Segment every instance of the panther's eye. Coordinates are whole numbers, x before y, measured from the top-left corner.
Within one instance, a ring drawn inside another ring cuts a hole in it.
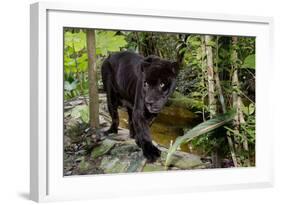
[[[161,83],[160,86],[162,88],[166,85],[163,83]]]
[[[144,83],[144,87],[148,87],[149,85],[146,80]]]

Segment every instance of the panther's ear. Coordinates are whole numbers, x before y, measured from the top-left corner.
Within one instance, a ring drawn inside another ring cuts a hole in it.
[[[148,62],[144,60],[144,61],[141,62],[141,71],[144,72],[149,66],[150,68],[151,62]]]
[[[177,75],[179,71],[179,63],[175,61],[171,63],[172,69],[174,74]]]
[[[145,58],[144,59],[145,63],[146,62],[152,63],[152,62],[160,60],[161,59],[157,56],[153,55],[150,55]]]
[[[143,73],[147,67],[148,69],[152,63],[156,61],[158,61],[161,59],[157,56],[153,55],[148,55],[150,56],[145,57],[141,64],[141,69]]]

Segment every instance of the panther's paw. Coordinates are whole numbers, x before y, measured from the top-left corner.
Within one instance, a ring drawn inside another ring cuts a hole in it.
[[[112,128],[110,128],[104,132],[104,135],[108,136],[110,134],[117,134],[118,133],[118,129]]]
[[[155,146],[150,142],[145,142],[143,145],[143,153],[146,158],[148,163],[152,163],[156,161],[160,156],[161,155],[161,151]]]

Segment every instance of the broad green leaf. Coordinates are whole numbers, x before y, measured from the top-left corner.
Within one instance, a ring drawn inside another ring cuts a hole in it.
[[[201,41],[196,40],[192,40],[191,39],[190,44],[192,47],[196,47],[201,45]]]
[[[88,57],[87,53],[83,53],[83,54],[82,56],[77,58],[78,68],[79,72],[82,72],[87,71],[88,67]]]
[[[76,89],[77,85],[77,80],[73,81],[71,84],[69,81],[65,81],[64,84],[64,89],[68,91],[71,91]]]
[[[246,57],[242,66],[242,68],[248,68],[255,69],[255,54],[251,54],[253,55],[250,55]]]
[[[78,57],[77,60],[78,64],[88,60],[88,56],[86,52],[81,55],[83,56]]]
[[[70,72],[74,73],[77,72],[75,63],[74,59],[65,59],[64,62],[64,69],[65,73],[69,74]]]
[[[98,48],[96,48],[96,54],[99,55],[102,53],[102,49]]]
[[[167,156],[165,165],[167,166],[165,167],[169,166],[171,158],[171,157],[173,154],[181,144],[186,143],[190,141],[196,137],[209,132],[229,122],[234,118],[235,114],[234,110],[232,110],[222,115],[217,116],[217,117],[204,122],[198,125],[192,129],[182,136],[176,139],[175,143],[169,148]]]
[[[82,62],[79,64],[79,70],[80,72],[84,72],[88,70],[88,62],[86,61]]]
[[[192,47],[197,47],[201,45],[201,38],[198,38],[198,36],[190,36],[187,41],[187,44]]]
[[[68,57],[74,53],[74,50],[72,46],[73,46],[71,42],[71,46],[65,44],[64,51],[64,55]]]
[[[250,106],[242,106],[242,110],[244,114],[248,116],[254,113],[255,109],[255,105],[252,103],[250,104],[248,105]]]
[[[111,52],[120,51],[120,48],[125,46],[127,45],[127,41],[125,40],[125,36],[120,35],[116,35],[115,36],[116,32],[110,31],[103,32],[102,30],[102,32],[98,32],[96,36],[96,54],[106,56],[109,51]]]
[[[75,67],[75,60],[71,58],[65,57],[64,62],[64,66],[71,67]]]
[[[77,33],[73,33],[68,31],[66,32],[65,33],[65,47],[69,46],[69,47],[73,48],[73,46],[76,52],[77,52],[81,50],[86,47],[86,36],[85,32],[81,31]]]

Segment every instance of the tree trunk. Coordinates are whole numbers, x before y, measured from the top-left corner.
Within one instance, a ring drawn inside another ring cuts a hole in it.
[[[242,110],[242,102],[241,98],[238,94],[238,90],[240,89],[238,74],[238,68],[237,63],[238,57],[236,49],[238,38],[239,37],[232,37],[232,44],[234,48],[232,58],[233,61],[232,66],[233,73],[232,78],[232,82],[233,92],[232,94],[233,106],[236,110],[236,115],[234,119],[234,128],[235,132],[239,133],[240,127],[241,124],[245,123],[245,122]],[[243,148],[247,154],[248,155],[246,160],[245,161],[246,165],[249,166],[250,166],[249,154],[248,143],[247,137],[243,134],[242,133],[243,141]]]
[[[95,37],[95,30],[91,29],[87,29],[87,42],[88,62],[88,70],[89,90],[89,108],[90,126],[93,128],[98,129],[99,127],[99,104],[98,97],[97,80],[96,59]]]
[[[202,53],[201,58],[201,62],[202,78],[202,84],[205,86],[207,86],[207,71],[206,54],[205,35],[204,37],[202,34],[201,39],[201,51]],[[202,113],[203,121],[206,121],[205,114],[205,108],[203,105],[202,109]],[[205,102],[205,97],[207,96],[203,95],[202,96],[202,102]]]
[[[215,95],[215,89],[214,74],[213,55],[212,47],[211,45],[212,37],[208,35],[205,35],[205,43],[207,62],[206,60],[207,66],[207,76],[208,92],[209,106],[210,118],[212,118],[216,115],[217,111],[217,105]],[[216,168],[220,168],[222,163],[221,162],[221,158],[219,152],[219,147],[217,143],[214,147],[212,155],[213,162],[213,166]]]
[[[206,49],[207,65],[207,73],[208,91],[209,105],[210,117],[213,118],[216,114],[217,109],[216,108],[215,88],[214,82],[213,57],[212,47],[210,44],[211,39],[212,41],[212,37],[208,35],[206,35],[205,38]]]

